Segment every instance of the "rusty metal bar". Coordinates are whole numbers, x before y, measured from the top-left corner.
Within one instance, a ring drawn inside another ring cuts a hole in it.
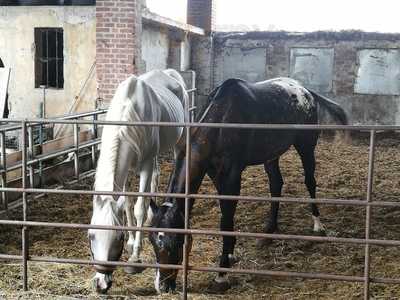
[[[101,109],[99,110],[75,114],[70,114],[57,117],[54,119],[67,120],[78,119],[91,116],[104,114],[107,113],[107,109]],[[21,125],[10,125],[8,126],[0,127],[0,132],[5,131],[5,132],[9,131],[22,130]],[[0,122],[9,123],[21,123],[23,119],[19,119],[19,121],[16,121],[16,119],[1,119],[2,121]],[[35,123],[48,124],[50,123],[44,121],[42,122],[35,122],[37,121],[31,123]],[[44,116],[41,120],[47,120]],[[44,105],[43,111],[45,114],[45,107]],[[34,124],[32,125],[27,125],[30,126],[35,126]]]
[[[88,224],[64,223],[37,222],[32,221],[0,220],[0,225],[8,225],[32,227],[48,227],[72,229],[84,229],[115,230],[126,231],[161,232],[180,234],[199,235],[222,236],[233,236],[247,238],[262,238],[282,240],[298,240],[314,242],[323,242],[364,245],[367,244],[382,246],[400,246],[400,240],[388,240],[366,239],[348,238],[326,237],[316,236],[294,235],[278,234],[256,233],[233,231],[204,230],[198,229],[183,229],[165,228],[125,226],[94,225]]]
[[[197,90],[196,87],[196,72],[192,72],[192,89],[187,92],[190,94],[190,105],[189,109],[190,117],[190,122],[194,122],[195,120],[195,110],[196,112],[195,97],[196,97],[194,92]]]
[[[368,173],[367,192],[367,197],[366,216],[365,239],[370,239],[371,215],[371,206],[369,205],[372,200],[373,180],[374,167],[375,153],[375,130],[371,130],[370,135],[370,144]],[[364,300],[370,300],[370,245],[366,243],[365,247],[365,251],[364,274]]]
[[[312,203],[328,205],[360,206],[368,206],[365,200],[328,199],[321,198],[317,199],[305,198],[268,197],[238,196],[213,195],[205,194],[190,194],[189,197],[200,200],[212,200],[219,199],[236,201],[238,200],[246,202],[263,202],[267,203],[272,202],[295,203],[307,204]],[[145,197],[157,197],[162,198],[171,197],[184,199],[186,194],[176,193],[159,193],[137,192],[122,192],[100,191],[78,190],[71,190],[67,189],[63,190],[45,189],[36,189],[27,188],[25,192],[32,193],[36,193],[78,195],[78,194],[85,195],[100,195],[123,196],[127,196],[136,197],[140,196]],[[380,201],[373,201],[368,204],[375,207],[400,207],[400,202]],[[23,188],[0,188],[0,192],[6,191],[7,192],[22,192]]]
[[[67,148],[67,149],[48,154],[41,155],[37,155],[34,159],[27,161],[27,166],[45,161],[62,155],[65,154],[73,153],[75,150],[75,148]],[[101,141],[99,140],[94,140],[94,141],[81,144],[78,147],[79,150],[89,148],[93,146],[101,143]],[[19,163],[12,166],[8,167],[7,171],[17,170],[22,168],[22,163]],[[5,172],[5,170],[1,169],[0,168],[0,173]]]
[[[341,130],[358,131],[362,130],[389,131],[400,131],[400,125],[322,125],[284,124],[259,124],[225,123],[200,123],[196,122],[192,123],[188,122],[130,122],[125,121],[81,120],[76,120],[76,116],[75,120],[67,119],[0,119],[0,122],[16,123],[24,121],[35,124],[43,123],[50,124],[80,124],[89,125],[96,124],[100,125],[131,126],[142,126],[165,127],[186,127],[188,126],[192,128],[198,127],[213,128],[249,129],[266,130],[264,129],[273,130],[282,130],[286,129],[295,130]],[[2,130],[8,130],[6,128]]]
[[[23,258],[22,263],[22,270],[23,290],[26,291],[28,290],[28,257],[29,253],[28,226],[22,226],[22,254]],[[26,165],[27,159],[27,145],[26,141],[27,135],[27,124],[24,120],[22,123],[22,186],[23,190],[27,188],[27,163]],[[27,199],[27,195],[26,190],[22,192],[23,202],[23,221],[27,222],[28,204]]]
[[[364,282],[364,277],[359,276],[339,275],[320,273],[287,272],[283,271],[257,270],[251,269],[238,269],[214,267],[188,266],[188,270],[199,272],[222,272],[238,274],[248,274],[265,276],[298,278],[311,279],[318,279],[351,282]],[[154,264],[123,262],[107,262],[90,260],[74,259],[68,259],[48,257],[40,257],[35,256],[30,257],[30,261],[38,262],[59,263],[68,264],[91,265],[99,264],[120,267],[131,266],[151,268],[166,268],[178,270],[182,269],[182,265]],[[400,284],[400,279],[372,278],[369,280],[374,283],[395,284]],[[0,259],[9,260],[22,260],[22,256],[14,255],[7,255],[1,254]]]
[[[26,166],[28,166],[29,176],[29,183],[31,188],[35,187],[34,186],[34,168],[33,164],[27,165],[29,164],[26,163],[30,160],[33,160],[34,158],[34,147],[33,126],[29,126],[28,128],[27,126],[28,136],[28,151],[25,162]]]
[[[185,197],[184,202],[185,200],[184,207],[184,229],[187,230],[189,229],[189,203],[190,199],[189,196],[191,191],[190,190],[190,171],[191,151],[192,147],[191,146],[191,130],[190,126],[185,128],[186,137],[186,141],[185,174]],[[183,265],[183,292],[182,299],[187,300],[187,296],[188,276],[189,254],[189,238],[188,234],[184,234],[184,244],[182,265]],[[190,121],[189,103],[186,103],[185,112],[186,118],[185,116],[186,121]]]
[[[2,187],[7,187],[7,168],[6,149],[6,139],[5,132],[0,132],[0,137],[1,157],[1,164],[4,171],[4,172],[1,173]],[[3,191],[2,194],[3,207],[7,214],[8,214],[8,197],[7,192]]]
[[[96,165],[96,145],[92,145],[91,149],[92,159],[92,165],[94,169]],[[93,137],[95,140],[98,139],[98,126],[97,124],[93,124]],[[98,115],[93,115],[93,121],[97,121],[98,119]]]
[[[74,124],[74,164],[75,176],[78,181],[79,181],[79,133],[80,131],[79,126],[78,124]]]

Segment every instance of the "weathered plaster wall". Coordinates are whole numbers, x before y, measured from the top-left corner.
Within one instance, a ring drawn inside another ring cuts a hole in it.
[[[143,28],[141,40],[142,42],[142,62],[145,72],[156,69],[166,69],[168,65],[168,61],[169,53],[170,42],[167,30],[161,30],[158,28],[151,26],[147,26]]]
[[[141,39],[142,51],[142,72],[147,72],[156,69],[160,69],[173,68],[180,71],[185,71],[190,69],[191,45],[191,40],[188,36],[185,31],[180,29],[161,24],[154,24],[144,23],[143,26]]]
[[[34,62],[35,58],[34,27],[62,27],[64,31],[64,89],[48,89],[46,93],[46,113],[47,117],[62,115],[69,111],[90,73],[90,69],[95,61],[96,49],[96,29],[95,6],[63,7],[48,7],[44,6],[32,7],[0,7],[0,56],[6,65],[12,68],[9,92],[9,99],[11,107],[10,118],[39,117],[39,107],[43,97],[43,90],[35,88]],[[73,111],[86,111],[94,109],[96,96],[96,77],[93,71],[87,85],[81,94],[77,104]]]
[[[400,95],[368,95],[356,93],[354,87],[359,67],[357,58],[359,50],[371,48],[388,49],[400,49],[400,34],[386,34],[355,32],[322,32],[299,34],[294,34],[279,32],[253,32],[251,33],[216,33],[212,42],[206,38],[199,38],[195,43],[193,54],[193,65],[198,74],[198,83],[200,95],[207,95],[211,89],[215,87],[228,77],[240,77],[252,81],[259,80],[262,76],[266,79],[282,76],[289,76],[293,75],[291,71],[291,50],[301,48],[319,48],[323,50],[325,57],[315,59],[318,65],[318,59],[323,59],[325,64],[315,67],[315,74],[326,74],[323,76],[331,76],[331,82],[327,85],[326,80],[313,80],[322,83],[320,92],[341,103],[349,113],[352,123],[357,124],[400,124]],[[333,59],[332,74],[329,75],[329,52],[333,50]]]

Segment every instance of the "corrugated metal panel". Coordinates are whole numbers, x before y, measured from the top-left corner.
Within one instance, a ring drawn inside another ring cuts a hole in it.
[[[290,52],[290,77],[291,77],[299,81],[305,86],[319,92],[330,92],[332,89],[333,68],[334,52],[334,48],[292,48]]]
[[[386,95],[400,95],[400,49],[364,49],[359,51],[358,52],[358,60],[359,66],[354,89],[355,93],[365,94]]]

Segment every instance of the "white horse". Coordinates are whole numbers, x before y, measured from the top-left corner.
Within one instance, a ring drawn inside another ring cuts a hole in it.
[[[157,157],[160,153],[168,150],[175,146],[182,134],[183,128],[178,127],[121,126],[107,125],[103,130],[100,154],[97,167],[94,187],[95,191],[126,191],[128,170],[133,169],[140,174],[139,192],[156,192],[157,188],[159,172]],[[159,71],[155,70],[138,77],[132,76],[120,84],[112,100],[106,117],[106,121],[139,121],[184,122],[184,110],[183,105],[188,103],[188,96],[183,79],[177,71],[173,70]],[[134,226],[134,216],[138,227],[143,226],[147,216],[148,222],[152,215],[149,205],[150,200],[139,196],[135,205],[131,197],[115,197],[96,194],[93,198],[93,212],[91,224],[96,225],[111,225],[116,226],[123,225],[123,211],[125,210],[128,226]],[[100,261],[118,261],[123,251],[124,239],[124,232],[115,230],[98,230],[90,229],[88,233],[89,241],[93,259]],[[105,293],[111,287],[113,266],[95,265],[96,272],[93,282],[97,292]],[[140,255],[143,235],[141,231],[129,232],[127,247],[130,262],[140,262]],[[127,273],[137,273],[143,270],[138,268],[124,268]]]

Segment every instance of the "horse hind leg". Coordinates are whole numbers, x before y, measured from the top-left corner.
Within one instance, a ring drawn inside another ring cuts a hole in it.
[[[315,156],[314,151],[315,147],[315,143],[309,143],[311,144],[303,143],[298,143],[294,145],[301,158],[302,163],[304,171],[305,179],[305,184],[312,199],[316,199],[316,191],[315,168]],[[320,220],[320,213],[316,203],[311,203],[310,206],[312,214],[312,218],[314,223],[313,231],[321,234],[325,233],[325,229],[323,225]]]

